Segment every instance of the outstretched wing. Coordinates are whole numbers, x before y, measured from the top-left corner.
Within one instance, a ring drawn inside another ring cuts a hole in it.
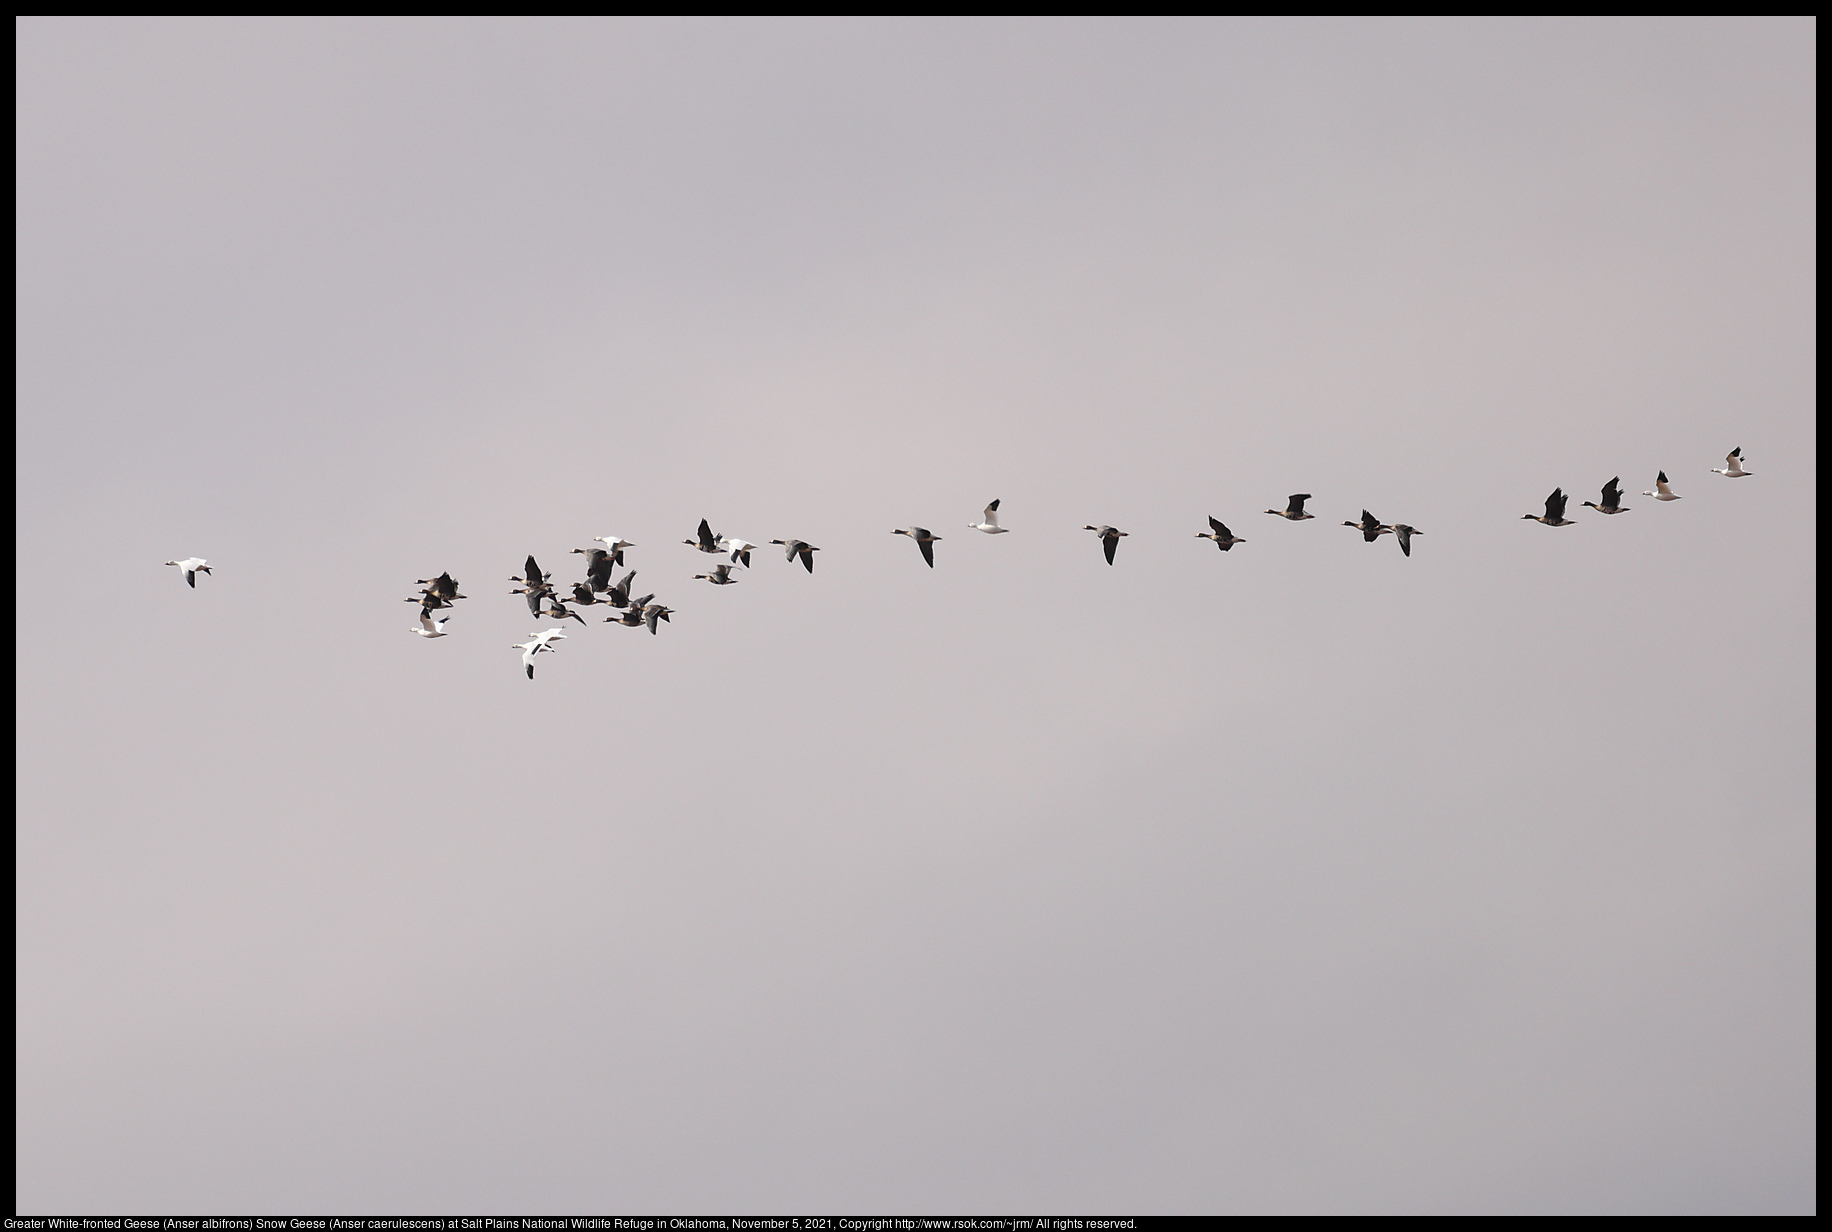
[[[710,551],[716,549],[717,541],[711,529],[707,520],[703,518],[699,524],[698,537],[702,549]]]
[[[1101,536],[1106,561],[1110,566],[1113,562],[1117,546],[1117,535],[1110,534]]]
[[[926,538],[916,537],[917,544],[928,566],[933,568],[933,558],[932,541]]]

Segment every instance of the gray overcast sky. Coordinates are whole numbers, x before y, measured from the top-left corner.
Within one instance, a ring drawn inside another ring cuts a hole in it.
[[[29,20],[19,26],[19,1210],[24,1211],[1803,1213],[1812,1210],[1814,24],[1804,20]],[[578,547],[613,531],[675,620],[659,634],[577,624],[529,683],[511,646],[534,627],[508,579],[528,553],[570,581]],[[691,581],[707,560],[681,544],[700,520],[754,541],[799,536],[823,548],[812,577],[767,549],[735,588]],[[410,637],[412,580],[450,569],[468,594],[439,642]],[[1639,494],[1663,467],[1685,499],[1606,519],[1578,506],[1614,474]],[[1365,509],[1424,530],[1410,558],[1336,525]],[[1523,523],[1556,484],[1573,494],[1570,529]],[[1249,542],[1224,556],[1193,536],[1213,513]],[[1292,491],[1314,492],[1315,526],[1264,517]],[[1084,523],[1130,531],[1109,569]],[[940,533],[932,572],[893,526]],[[209,557],[195,592],[160,561]],[[966,530],[998,496],[1010,535]],[[1754,478],[1709,475],[1740,444]]]

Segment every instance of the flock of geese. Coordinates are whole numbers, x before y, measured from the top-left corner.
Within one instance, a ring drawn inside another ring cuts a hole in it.
[[[562,600],[549,573],[542,571],[531,554],[525,562],[523,574],[508,579],[522,584],[509,593],[523,595],[533,618],[588,623],[574,608],[609,607],[613,612],[601,621],[658,633],[659,623],[669,622],[674,609],[654,601],[655,593],[633,596],[634,568],[616,578],[616,570],[624,567],[624,550],[638,545],[613,534],[594,538],[601,547],[572,549],[585,557],[585,578],[570,586],[570,600]],[[714,533],[706,519],[700,521],[696,537],[681,541],[701,552],[726,558],[695,578],[720,586],[735,584],[734,567],[749,568],[756,543]],[[465,598],[449,571],[416,582],[423,589],[404,601],[420,604],[419,626],[410,631],[426,639],[443,638],[449,617],[433,615]],[[1364,508],[1360,521],[1343,521],[1370,543],[1390,533],[1408,558],[1419,529],[1403,523],[1384,524]],[[528,679],[533,680],[537,655],[551,652],[568,635],[556,628],[530,634],[530,641],[515,643]],[[1545,500],[1544,514],[1524,514],[1522,518],[1557,528],[1576,524],[1565,518],[1568,497],[1557,487]],[[1585,501],[1581,504],[1607,516],[1625,513],[1619,475],[1602,486],[1599,502]],[[812,574],[817,547],[801,539],[772,539],[768,543],[784,548],[788,563],[799,561]],[[942,539],[922,526],[893,529],[892,533],[912,538],[929,568],[934,568],[933,544]],[[1211,515],[1208,530],[1195,536],[1211,540],[1224,553],[1245,542]],[[1107,563],[1112,566],[1120,539],[1129,533],[1108,525],[1082,527],[1096,534]],[[1009,533],[999,522],[999,500],[994,499],[968,528],[991,536]],[[1285,507],[1264,512],[1292,521],[1313,520],[1304,507],[1311,493],[1291,494]],[[193,557],[164,563],[181,568],[186,583],[195,590],[197,573],[211,574],[207,560]],[[1726,456],[1726,467],[1710,469],[1729,478],[1747,477],[1740,446]],[[1682,499],[1672,490],[1665,472],[1660,470],[1654,488],[1642,494],[1663,502]]]

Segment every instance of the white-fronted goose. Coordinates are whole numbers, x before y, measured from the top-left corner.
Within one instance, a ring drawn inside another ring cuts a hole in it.
[[[941,540],[925,528],[917,526],[895,529],[892,533],[909,536],[916,542],[927,565],[933,569],[933,560],[932,543]]]
[[[1222,523],[1211,515],[1208,520],[1212,532],[1200,532],[1195,536],[1213,540],[1221,551],[1225,552],[1231,550],[1232,546],[1246,541],[1237,537]]]
[[[785,540],[771,540],[772,544],[785,546],[787,559],[791,564],[799,557],[810,574],[814,569],[812,553],[821,549],[798,539]]]
[[[1590,507],[1603,514],[1612,515],[1627,511],[1627,507],[1621,505],[1621,493],[1618,476],[1613,478],[1604,485],[1601,491],[1601,503],[1586,501],[1581,503],[1585,507]]]
[[[1110,566],[1113,564],[1118,538],[1125,537],[1129,534],[1107,525],[1097,526],[1085,525],[1084,529],[1096,533],[1102,545],[1106,561]]]
[[[1311,498],[1311,494],[1294,494],[1289,497],[1289,505],[1285,510],[1271,509],[1264,512],[1290,520],[1311,520],[1315,515],[1304,512],[1304,503]]]
[[[1523,520],[1531,520],[1555,527],[1576,524],[1565,519],[1564,514],[1568,498],[1562,492],[1562,488],[1556,488],[1545,501],[1545,515],[1523,515]]]

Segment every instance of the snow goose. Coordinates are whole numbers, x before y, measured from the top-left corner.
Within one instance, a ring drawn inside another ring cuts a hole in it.
[[[1406,524],[1394,524],[1391,529],[1405,556],[1410,557],[1411,536],[1424,533]]]
[[[1545,502],[1545,512],[1543,516],[1529,514],[1523,516],[1523,520],[1533,520],[1554,527],[1576,524],[1565,519],[1564,514],[1568,498],[1560,488],[1555,488]]]
[[[554,652],[553,642],[565,639],[566,635],[555,628],[531,635],[531,640],[523,643],[513,644],[513,648],[523,650],[522,661],[529,680],[534,679],[534,657],[541,652]]]
[[[1681,499],[1681,497],[1671,491],[1668,480],[1663,470],[1657,473],[1656,490],[1644,491],[1643,495],[1652,496],[1661,501],[1671,501]]]
[[[433,620],[424,608],[418,622],[420,626],[409,631],[425,638],[436,638],[447,636],[443,631],[443,627],[450,617]]]
[[[1711,468],[1712,472],[1733,478],[1740,477],[1747,477],[1753,473],[1743,469],[1741,453],[1741,448],[1737,447],[1726,456],[1726,468]]]
[[[772,544],[784,546],[787,560],[792,563],[799,557],[809,573],[814,569],[812,553],[821,549],[798,539],[785,540],[771,540]]]
[[[1289,504],[1285,510],[1269,509],[1266,513],[1292,520],[1305,520],[1312,519],[1315,515],[1304,512],[1304,502],[1311,498],[1311,494],[1294,494],[1289,497]]]
[[[741,539],[721,536],[717,539],[718,550],[728,554],[732,564],[743,564],[747,569],[750,565],[750,553],[758,545]]]
[[[1621,493],[1618,476],[1613,478],[1605,484],[1601,490],[1601,503],[1587,501],[1581,502],[1583,506],[1592,508],[1603,514],[1612,515],[1627,511],[1627,508],[1621,505]]]
[[[1008,533],[1007,529],[1000,526],[998,520],[998,508],[1001,500],[995,499],[984,509],[982,522],[975,524],[969,524],[968,528],[988,534],[997,534]]]
[[[1370,513],[1364,509],[1360,523],[1346,520],[1343,525],[1358,529],[1362,534],[1365,542],[1373,543],[1383,534],[1392,533],[1393,528],[1381,523]]]
[[[187,558],[182,560],[171,560],[163,563],[169,566],[179,566],[183,571],[184,579],[191,588],[195,589],[195,575],[200,572],[208,574],[212,572],[205,559],[201,558]]]
[[[1107,525],[1098,526],[1086,525],[1084,529],[1096,533],[1102,545],[1107,563],[1111,566],[1113,562],[1118,538],[1125,537],[1129,534]]]
[[[1225,552],[1230,550],[1236,544],[1245,542],[1245,540],[1237,538],[1226,526],[1211,515],[1208,520],[1212,530],[1206,533],[1200,532],[1195,536],[1213,540],[1221,551]]]
[[[714,573],[703,575],[694,575],[694,580],[707,580],[713,584],[722,586],[736,583],[739,579],[731,576],[732,565],[723,563],[714,567]]]
[[[940,537],[934,536],[927,529],[917,526],[895,529],[892,533],[909,536],[916,542],[927,564],[933,569],[932,542],[940,541]]]
[[[613,563],[620,567],[624,564],[623,557],[623,548],[637,546],[615,535],[594,537],[594,541],[605,544],[605,550],[612,559]]]

